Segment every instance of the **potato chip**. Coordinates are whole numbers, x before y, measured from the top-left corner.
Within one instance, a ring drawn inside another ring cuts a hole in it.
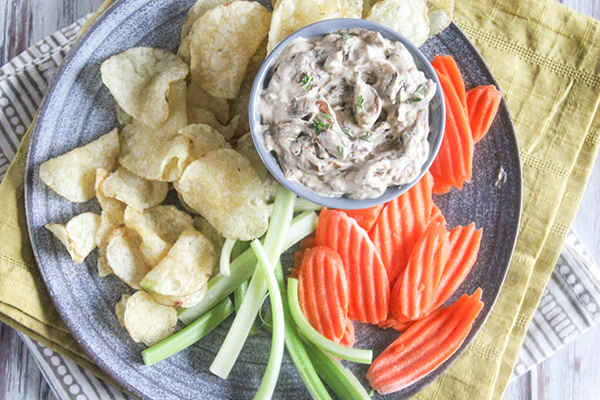
[[[181,38],[188,37],[194,23],[208,11],[220,5],[226,4],[231,2],[233,0],[198,0],[189,10],[187,14],[187,18],[182,27]]]
[[[248,63],[268,33],[271,17],[271,13],[264,7],[257,2],[243,1],[235,1],[228,4],[218,6],[208,11],[193,24],[191,32],[191,42],[190,47],[192,80],[205,90],[215,97],[234,99],[238,94]]]
[[[236,145],[236,150],[246,158],[262,180],[265,194],[265,199],[267,203],[271,202],[275,196],[278,184],[277,180],[270,173],[260,157],[257,151],[252,138],[251,133],[247,133],[239,139]]]
[[[70,201],[80,203],[92,199],[95,195],[94,187],[97,168],[103,168],[109,170],[113,169],[119,155],[119,136],[116,128],[93,142],[73,150],[61,156],[49,160],[40,165],[39,175],[42,181],[54,191]]]
[[[141,213],[130,207],[126,208],[124,220],[127,227],[136,231],[142,239],[142,243],[140,249],[149,267],[152,268],[162,260],[183,231],[193,228],[193,222],[190,216],[171,205],[160,205],[148,209]]]
[[[151,295],[157,303],[168,306],[172,306],[178,308],[188,308],[192,307],[196,305],[203,299],[206,294],[208,289],[208,285],[204,285],[200,290],[189,295],[183,296],[166,296],[156,293],[150,292]]]
[[[178,133],[190,139],[191,145],[189,153],[190,155],[190,160],[195,160],[201,157],[210,151],[220,148],[231,148],[231,146],[220,133],[208,125],[202,124],[194,124],[183,127]]]
[[[199,291],[207,283],[213,272],[216,258],[216,252],[210,241],[201,233],[193,229],[183,231],[164,259],[145,276],[141,283],[142,287],[146,290],[166,296],[187,296]]]
[[[109,58],[103,62],[100,69],[103,83],[107,86],[121,108],[135,119],[152,128],[156,128],[163,124],[169,116],[169,106],[167,98],[171,83],[177,81],[185,79],[189,71],[188,65],[180,58],[167,50],[144,47],[135,47],[127,50]]]
[[[179,81],[172,84],[168,97],[171,111],[168,120],[158,129],[152,129],[139,122],[135,122],[124,127],[120,133],[121,145],[121,154],[119,158],[119,163],[133,173],[148,180],[169,181],[177,180],[185,168],[190,144],[189,139],[177,135],[177,131],[187,125],[186,100],[186,85],[184,81]]]
[[[421,46],[429,36],[430,24],[427,4],[425,0],[385,0],[374,4],[366,19],[380,23],[393,29],[411,41],[417,46]]]
[[[140,250],[141,238],[134,230],[122,225],[114,230],[108,241],[106,252],[106,257],[108,264],[115,275],[128,285],[134,289],[141,289],[140,282],[150,270]]]
[[[428,0],[428,4],[429,10],[428,16],[431,24],[430,29],[430,37],[444,30],[451,22],[453,17],[454,5],[454,0]]]
[[[202,216],[198,216],[193,219],[194,228],[200,232],[206,237],[207,237],[214,247],[217,255],[215,262],[215,268],[220,258],[221,251],[225,242],[225,238],[204,218]]]
[[[112,173],[106,178],[102,184],[102,191],[105,196],[119,200],[139,211],[161,204],[166,198],[169,188],[168,183],[164,182],[146,180],[134,174],[123,167],[119,167],[116,171]]]
[[[362,14],[362,2],[355,0],[307,0],[303,1],[291,0],[278,0],[274,9],[268,39],[267,53],[269,53],[282,41],[287,37],[296,31],[310,24],[320,21],[335,18],[361,18]]]
[[[44,226],[49,230],[60,240],[67,249],[72,259],[77,263],[82,263],[85,258],[96,246],[94,238],[100,222],[100,215],[90,212],[85,212],[74,217],[64,225],[51,223]]]
[[[121,298],[115,305],[115,313],[117,317],[117,319],[119,323],[122,327],[125,327],[124,320],[125,311],[126,307],[126,304],[131,295],[125,294],[123,294]]]
[[[266,51],[267,41],[265,40],[254,55],[250,60],[248,65],[244,79],[242,82],[239,94],[232,104],[232,115],[236,115],[239,116],[239,123],[233,135],[234,138],[238,138],[250,131],[248,110],[251,91],[255,78],[260,68],[266,57]]]
[[[222,134],[228,141],[234,137],[240,122],[240,116],[237,115],[232,118],[228,125],[225,126],[221,125],[214,115],[209,111],[202,108],[188,107],[187,112],[188,122],[191,124],[205,124],[210,126]]]
[[[380,0],[364,0],[363,3],[363,9],[362,13],[364,19],[365,18],[369,15],[368,14],[375,3],[376,3]]]
[[[182,196],[180,192],[178,190],[176,191],[178,199],[183,209],[192,215],[198,215],[198,212],[190,207],[185,201]],[[175,187],[177,183],[178,182],[173,182],[173,186]]]
[[[234,150],[226,149],[218,149],[208,153],[198,160],[191,163],[186,169],[177,186],[187,204],[198,211],[214,227],[225,237],[230,239],[249,240],[259,237],[266,231],[268,224],[268,210],[263,196],[264,192],[261,180],[246,158]]]
[[[129,124],[133,122],[133,117],[132,117],[128,114],[115,102],[116,117],[119,124],[122,127]]]
[[[215,97],[199,87],[193,80],[188,86],[187,91],[187,106],[190,107],[203,108],[211,112],[216,118],[220,124],[227,125],[229,121],[229,107],[226,99]]]
[[[174,333],[177,323],[177,312],[175,308],[158,304],[151,295],[143,291],[138,291],[127,300],[124,316],[124,325],[132,339],[136,342],[141,342],[149,346],[156,344]]]
[[[102,210],[100,224],[95,236],[95,242],[98,247],[98,272],[100,277],[104,277],[112,274],[112,270],[108,264],[106,257],[106,248],[110,237],[114,229],[124,224],[124,214],[126,205],[118,200],[105,196],[101,189],[102,184],[106,178],[110,173],[106,170],[101,168],[97,170],[95,189],[97,198]]]
[[[189,65],[191,62],[190,45],[191,41],[191,37],[188,35],[182,39],[179,48],[178,46],[177,54],[181,59]]]

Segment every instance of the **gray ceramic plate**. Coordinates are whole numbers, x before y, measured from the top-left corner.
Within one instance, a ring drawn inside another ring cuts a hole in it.
[[[33,133],[26,173],[26,209],[32,244],[45,282],[58,310],[73,335],[92,360],[125,389],[143,399],[239,399],[252,398],[263,374],[270,348],[270,336],[264,332],[250,337],[228,380],[221,380],[210,373],[208,368],[226,333],[231,320],[191,348],[152,367],[144,366],[140,353],[144,346],[133,342],[118,323],[112,308],[122,294],[130,290],[114,276],[101,279],[96,274],[96,251],[81,265],[74,264],[61,244],[43,227],[47,222],[64,221],[83,211],[100,211],[96,200],[74,205],[52,192],[39,180],[38,169],[42,162],[96,139],[117,124],[112,98],[100,79],[99,66],[105,58],[135,46],[155,46],[175,51],[179,42],[179,32],[187,11],[194,1],[148,0],[125,0],[116,3],[90,27],[65,61],[43,104]],[[451,225],[475,223],[484,229],[483,241],[477,263],[459,293],[471,292],[482,286],[485,306],[472,331],[461,350],[470,342],[489,314],[501,287],[509,264],[518,229],[521,199],[521,175],[519,155],[515,133],[504,101],[491,131],[483,141],[476,145],[473,181],[463,189],[435,199]],[[454,25],[422,46],[429,57],[435,54],[452,54],[458,62],[468,87],[495,83],[491,74],[471,44]],[[290,360],[286,357],[275,394],[277,398],[296,399],[309,398]],[[377,355],[398,335],[392,331],[382,331],[361,326],[357,331],[357,347],[374,348]],[[385,398],[404,398],[426,386],[456,359],[458,353],[431,374],[404,391]],[[366,366],[350,365],[354,372],[365,383]]]

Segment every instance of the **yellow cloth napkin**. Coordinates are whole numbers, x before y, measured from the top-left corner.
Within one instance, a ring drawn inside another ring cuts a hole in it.
[[[597,152],[599,143],[600,115],[597,111],[600,98],[600,24],[550,0],[457,0],[455,15],[456,22],[474,42],[493,71],[507,100],[516,126],[523,164],[524,184],[524,208],[517,247],[505,285],[487,323],[464,355],[443,375],[415,397],[419,399],[499,399],[504,391],[526,331],[559,253],[580,201]],[[107,378],[81,350],[64,325],[52,304],[35,263],[27,233],[23,200],[23,174],[29,138],[27,134],[0,188],[0,198],[3,204],[0,215],[0,320],[24,332],[53,350],[66,355],[102,378]]]

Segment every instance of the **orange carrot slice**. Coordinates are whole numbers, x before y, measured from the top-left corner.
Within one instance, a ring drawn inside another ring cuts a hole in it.
[[[472,89],[467,92],[466,97],[468,111],[469,121],[474,143],[479,142],[487,133],[493,121],[498,109],[502,96],[501,92],[496,89],[492,84],[487,86],[479,86]]]
[[[310,249],[306,249],[298,276],[299,303],[304,314],[311,325],[324,336],[335,342],[339,342],[344,335],[348,313],[348,286],[342,258],[335,251],[326,247],[318,246]]]
[[[481,300],[481,289],[479,289],[471,296],[464,295],[451,306],[437,310],[428,317],[415,323],[411,326],[373,361],[367,373],[367,378],[371,386],[381,394],[386,394],[402,390],[433,371],[459,348],[468,334],[476,318],[483,306]]]
[[[430,223],[427,229],[415,245],[406,268],[402,276],[397,280],[392,289],[390,303],[390,316],[398,322],[405,322],[417,319],[427,314],[437,299],[437,290],[449,253],[449,243],[448,234],[444,224],[435,221]]]
[[[414,245],[425,230],[429,222],[433,204],[431,194],[434,182],[432,175],[428,173],[408,191],[397,198],[387,203],[369,234],[382,260],[388,275],[389,282],[393,285],[397,278],[405,269],[411,252]]]
[[[379,323],[378,326],[382,329],[386,329],[391,328],[397,331],[402,332],[406,331],[410,326],[416,322],[416,321],[399,322],[393,318],[392,317],[388,317],[388,319]]]
[[[347,347],[353,347],[355,342],[355,329],[353,324],[351,320],[347,318],[345,326],[344,334],[340,340],[338,343]]]
[[[324,208],[321,212],[318,223],[316,238],[317,245],[330,247],[341,256],[348,281],[348,288],[350,295],[348,309],[349,319],[358,320],[362,322],[375,324],[387,318],[389,302],[389,283],[385,268],[374,246],[365,230],[360,227],[356,221],[341,212]]]
[[[304,250],[308,248],[311,248],[316,246],[316,238],[314,234],[309,236],[300,241],[299,246],[299,250]]]
[[[430,219],[430,223],[434,221],[436,221],[440,223],[446,224],[446,220],[441,211],[436,205],[432,203],[432,207]]]
[[[463,110],[467,112],[467,105],[465,84],[461,74],[455,61],[450,55],[445,56],[437,55],[431,64],[438,72],[446,76],[450,81],[456,92]]]
[[[444,268],[443,274],[439,284],[435,303],[432,310],[439,307],[454,294],[469,273],[477,258],[482,236],[482,229],[476,230],[474,223],[467,226],[456,226],[449,234],[449,257]]]
[[[429,171],[430,171],[434,178],[434,182],[433,193],[438,194],[449,192],[452,186],[462,189],[464,181],[471,181],[472,171],[473,145],[473,139],[468,121],[465,113],[461,105],[458,97],[449,79],[442,74],[438,74],[444,93],[444,97],[446,108],[446,123],[444,135],[438,154]]]
[[[383,203],[381,205],[363,209],[349,210],[337,210],[345,213],[349,217],[355,220],[358,224],[361,227],[368,233],[376,222],[380,214],[384,207]]]

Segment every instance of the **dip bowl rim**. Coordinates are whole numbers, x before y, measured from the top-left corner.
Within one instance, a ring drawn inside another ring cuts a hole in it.
[[[269,171],[277,180],[282,185],[302,198],[325,207],[337,209],[360,209],[372,207],[391,201],[406,192],[420,180],[427,172],[431,166],[440,148],[444,134],[446,115],[445,105],[442,87],[433,67],[425,55],[416,45],[394,30],[378,23],[362,19],[348,18],[337,18],[317,22],[302,28],[295,32],[279,43],[273,51],[267,55],[255,78],[250,96],[248,112],[251,135],[258,154]],[[292,181],[286,178],[277,160],[265,147],[258,109],[258,100],[260,95],[271,76],[272,68],[275,61],[291,42],[298,38],[309,38],[323,36],[329,33],[347,29],[364,29],[380,33],[384,38],[402,43],[413,57],[418,69],[436,84],[436,92],[429,106],[430,129],[428,140],[430,147],[427,159],[421,168],[419,175],[409,183],[398,186],[391,186],[380,196],[367,199],[353,199],[343,196],[325,196],[317,193],[300,183]]]

